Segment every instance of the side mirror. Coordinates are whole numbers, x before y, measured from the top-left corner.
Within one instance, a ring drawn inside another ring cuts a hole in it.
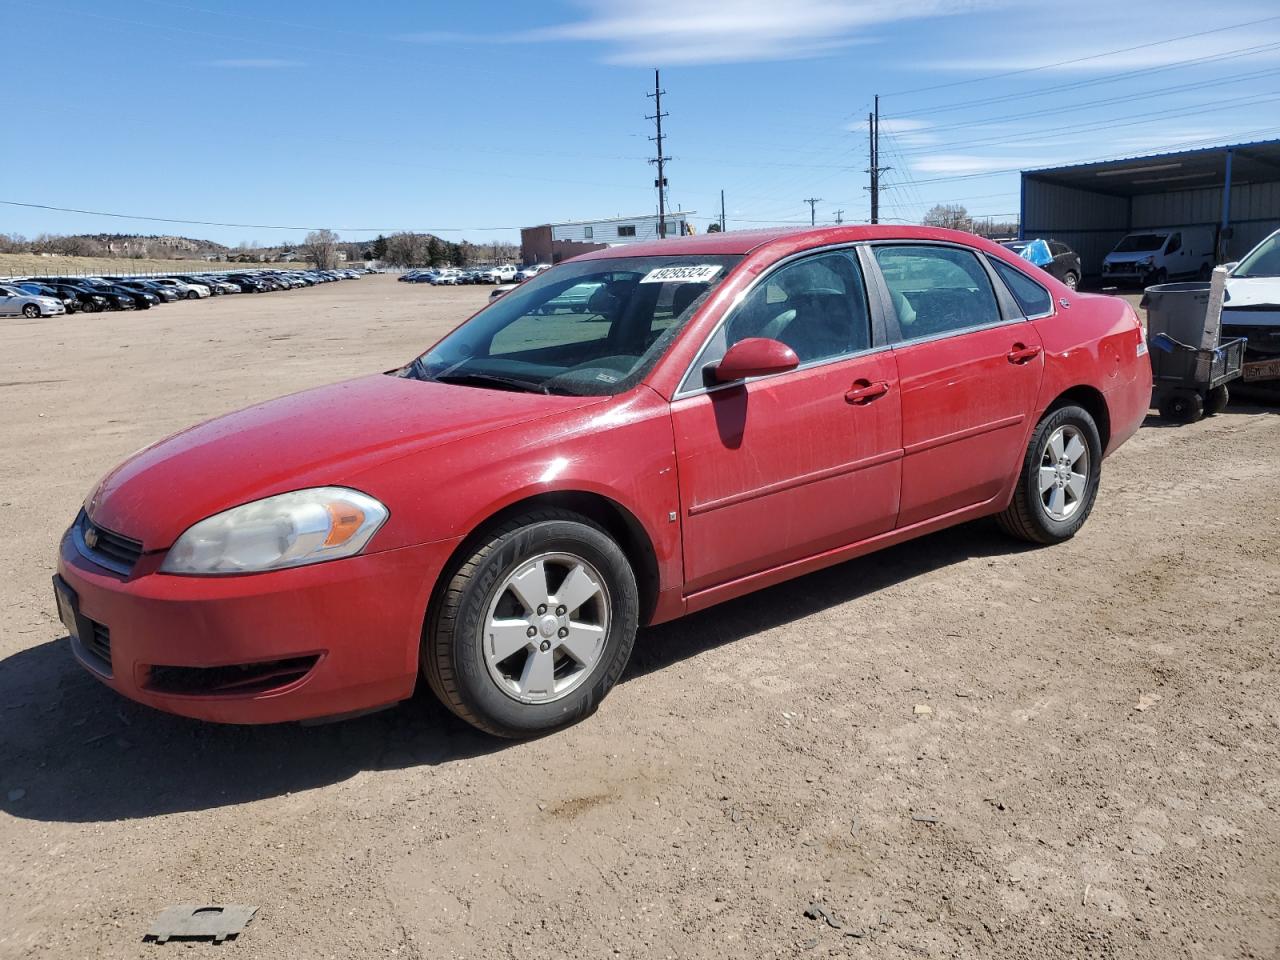
[[[799,364],[799,359],[792,349],[779,341],[767,338],[746,338],[734,344],[711,372],[714,380],[720,383],[728,383],[752,377],[784,372],[795,369]]]

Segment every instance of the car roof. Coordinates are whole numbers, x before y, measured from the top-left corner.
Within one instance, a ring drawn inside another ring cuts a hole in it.
[[[958,231],[931,227],[881,224],[877,225],[854,225],[807,228],[775,228],[720,232],[613,246],[607,249],[584,254],[572,259],[580,260],[651,256],[720,255],[745,255],[766,247],[777,246],[795,250],[841,243],[880,240],[927,240],[961,242],[969,245],[986,247],[995,245],[973,235]]]

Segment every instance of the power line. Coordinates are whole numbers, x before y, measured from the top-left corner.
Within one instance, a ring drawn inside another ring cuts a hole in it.
[[[973,99],[946,104],[903,111],[892,114],[894,119],[936,114],[974,106],[980,106],[1048,95],[1081,88],[1112,83],[1117,80],[1144,76],[1212,63],[1244,58],[1280,49],[1280,41],[1261,44],[1167,63],[1161,65],[1116,72],[1081,80],[1055,84],[1035,90]]]
[[[191,225],[270,230],[310,231],[322,229],[333,229],[343,232],[390,233],[406,231],[404,226],[386,227],[328,227],[220,222],[214,221],[159,217],[98,211],[45,204],[7,200],[0,200],[0,204],[11,206],[110,218]],[[481,227],[451,228],[436,227],[420,229],[411,232],[427,233],[501,231],[512,231],[520,228],[509,226],[485,226]]]
[[[902,96],[1026,74],[1081,63],[1185,40],[1193,39],[1270,22],[1280,21],[1280,15],[1274,15],[1250,21],[1145,43],[1070,59],[976,77],[893,92],[888,96]]]

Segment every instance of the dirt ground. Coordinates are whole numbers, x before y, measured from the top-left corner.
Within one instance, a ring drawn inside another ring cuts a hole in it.
[[[0,444],[3,448],[0,656],[0,957],[461,957],[1274,958],[1280,948],[1280,661],[1280,410],[1244,406],[1190,427],[1151,422],[1105,466],[1098,506],[1080,536],[1058,548],[1027,549],[979,523],[939,534],[641,633],[632,669],[593,719],[535,743],[495,743],[448,717],[426,693],[390,712],[327,727],[224,728],[165,716],[122,700],[72,663],[49,587],[56,543],[94,480],[132,450],[196,420],[300,388],[398,365],[485,298],[486,288],[433,288],[377,277],[291,292],[169,305],[143,314],[4,321],[0,329]],[[255,903],[260,912],[235,944],[160,947],[141,943],[151,920],[170,903]]]

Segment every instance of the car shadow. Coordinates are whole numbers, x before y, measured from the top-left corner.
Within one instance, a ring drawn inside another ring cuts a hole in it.
[[[416,696],[393,709],[338,723],[319,725],[224,726],[168,715],[126,700],[92,678],[75,663],[65,637],[29,648],[0,661],[0,808],[14,817],[38,821],[103,822],[222,807],[338,783],[362,771],[435,766],[502,750],[510,743],[479,733],[444,709],[421,683]],[[990,522],[961,526],[833,567],[642,632],[623,682],[661,669],[762,630],[781,625],[972,557],[1005,555],[1031,548],[1001,535]]]

